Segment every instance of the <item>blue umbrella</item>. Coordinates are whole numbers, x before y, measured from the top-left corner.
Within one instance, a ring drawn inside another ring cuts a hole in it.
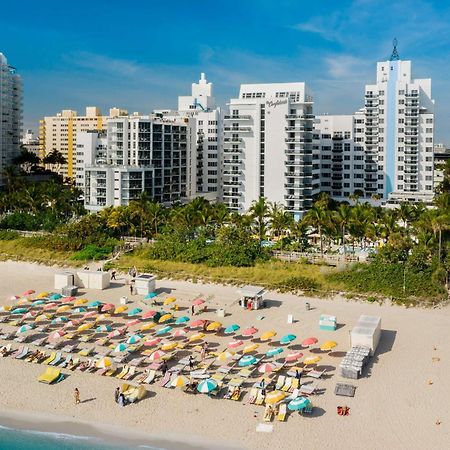
[[[218,384],[214,379],[207,379],[200,382],[197,387],[197,391],[201,393],[209,393],[215,389],[217,388]]]
[[[170,332],[172,329],[172,327],[171,326],[167,326],[162,328],[158,330],[157,330],[155,334],[158,335],[166,334]]]
[[[157,297],[157,293],[156,292],[152,292],[148,294],[143,298],[146,300],[152,299],[156,297]]]
[[[292,334],[289,334],[284,336],[280,339],[280,343],[283,344],[288,344],[297,338],[296,337],[296,336]]]
[[[127,341],[128,344],[135,344],[141,340],[143,338],[140,335],[136,334],[137,335],[133,335],[128,338]]]
[[[178,324],[183,324],[189,321],[191,319],[187,316],[184,316],[177,318],[175,322],[175,324],[180,325]]]
[[[88,308],[95,308],[103,304],[101,303],[103,302],[98,301],[94,301],[88,304]]]
[[[231,334],[235,332],[240,329],[240,326],[236,324],[233,324],[224,329],[224,333],[227,334]]]
[[[128,316],[131,317],[139,315],[142,311],[142,309],[138,308],[134,308],[134,309],[128,312]]]
[[[101,325],[96,328],[96,332],[107,332],[112,331],[112,327],[109,325]]]
[[[30,324],[26,324],[28,325],[23,325],[17,330],[17,334],[24,333],[33,329],[34,327],[34,325]]]
[[[275,348],[274,348],[267,351],[266,354],[267,357],[271,357],[281,353],[284,351],[283,348],[279,347]]]
[[[26,308],[17,308],[15,309],[10,313],[14,315],[17,314],[22,314],[27,312],[29,310]]]
[[[34,305],[41,305],[45,303],[45,301],[40,299],[41,300],[36,300],[31,303]]]
[[[58,293],[52,295],[48,298],[51,300],[58,300],[62,298],[62,295]]]
[[[241,367],[245,367],[256,363],[257,361],[257,360],[254,356],[250,355],[245,355],[247,356],[243,356],[239,361],[238,365]]]
[[[288,407],[288,409],[293,410],[301,410],[307,407],[307,406],[311,404],[311,402],[308,398],[304,397],[297,397],[289,402]]]
[[[119,353],[124,351],[128,349],[128,344],[124,343],[120,343],[114,348],[113,352],[115,353]]]
[[[72,312],[77,313],[82,313],[87,311],[86,308],[82,307],[78,307],[72,310],[74,311]]]
[[[51,321],[53,322],[50,323],[55,324],[65,322],[69,321],[68,320],[68,318],[64,316],[61,316],[57,318]]]

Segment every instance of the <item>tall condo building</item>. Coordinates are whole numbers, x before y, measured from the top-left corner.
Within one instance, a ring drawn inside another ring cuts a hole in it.
[[[61,165],[59,173],[65,177],[73,178],[75,175],[75,155],[77,143],[77,135],[79,132],[94,131],[102,131],[106,129],[107,119],[127,115],[129,113],[125,110],[114,108],[110,109],[109,116],[103,116],[99,108],[95,107],[87,107],[84,116],[79,116],[75,110],[64,110],[54,116],[44,117],[40,122],[39,132],[40,148],[40,156],[42,158],[54,151],[60,152],[66,160],[66,164]]]
[[[13,160],[20,152],[20,143],[22,128],[22,81],[15,68],[9,65],[5,56],[0,52],[0,186],[4,185],[3,172],[6,167],[12,164]]]
[[[255,200],[265,196],[270,201],[280,203],[298,219],[312,205],[312,196],[320,190],[320,177],[318,168],[313,168],[312,154],[313,116],[313,100],[304,83],[293,83],[253,84],[241,85],[238,99],[231,99],[229,103],[229,114],[224,116],[223,163],[223,200],[232,211],[243,212],[247,211]]]
[[[106,133],[90,132],[79,133],[77,137],[77,149],[76,176],[77,184],[84,192],[86,209],[94,211],[110,206],[126,205],[145,191],[153,201],[169,204],[187,199],[194,194],[195,182],[189,177],[192,154],[195,150],[195,125],[186,119],[176,121],[150,116],[137,116],[117,117],[107,121]]]

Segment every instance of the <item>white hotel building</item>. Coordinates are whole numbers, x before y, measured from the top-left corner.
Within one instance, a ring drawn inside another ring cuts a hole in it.
[[[319,191],[320,179],[318,170],[313,170],[312,151],[313,119],[312,107],[313,101],[304,83],[275,83],[273,84],[253,84],[241,85],[239,98],[229,100],[229,114],[224,116],[223,165],[223,201],[232,211],[245,212],[251,207],[252,202],[262,197],[282,205],[298,219],[312,204],[312,196]]]

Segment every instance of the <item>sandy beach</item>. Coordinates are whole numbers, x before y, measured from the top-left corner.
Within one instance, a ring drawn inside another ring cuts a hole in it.
[[[318,381],[322,394],[312,396],[314,410],[312,416],[289,415],[286,422],[272,422],[272,433],[257,432],[256,428],[262,421],[264,408],[247,403],[248,394],[239,402],[199,395],[189,395],[177,390],[150,385],[148,398],[138,403],[121,409],[114,403],[114,389],[121,384],[118,380],[75,371],[64,381],[54,386],[38,383],[36,379],[44,370],[43,365],[31,364],[9,357],[0,359],[1,388],[0,403],[0,424],[36,423],[38,416],[48,429],[71,434],[99,434],[129,439],[132,445],[145,442],[164,448],[184,449],[195,448],[274,449],[416,449],[423,448],[446,449],[450,440],[450,396],[448,343],[450,339],[450,307],[430,310],[364,303],[342,299],[309,299],[287,294],[268,292],[269,308],[256,311],[242,310],[236,303],[238,296],[234,287],[164,280],[158,280],[157,287],[176,297],[180,305],[188,306],[193,298],[199,296],[208,299],[208,308],[224,307],[228,315],[220,320],[225,325],[236,323],[243,328],[253,325],[261,331],[275,329],[279,336],[292,332],[301,339],[314,335],[322,342],[330,339],[338,341],[335,356],[324,354],[318,366],[327,369],[328,377]],[[382,332],[380,345],[364,376],[358,380],[345,380],[338,375],[337,369],[343,353],[350,349],[349,332],[361,314],[377,315],[382,317]],[[19,262],[0,262],[0,304],[10,303],[9,298],[28,289],[53,291],[53,273],[61,269]],[[122,295],[129,295],[129,290],[119,275],[119,281],[108,290],[80,292],[88,299],[118,303]],[[339,326],[335,332],[319,331],[318,322],[320,314],[336,314]],[[337,397],[334,393],[335,383],[344,381],[357,386],[355,398]],[[350,406],[350,416],[342,417],[336,414],[337,405]],[[80,388],[82,404],[74,405],[72,393],[75,387]],[[204,319],[218,319],[213,311],[198,317]],[[294,324],[287,324],[287,314],[294,314]],[[142,306],[139,296],[133,296],[136,306]],[[312,305],[309,312],[305,307],[306,300]],[[221,345],[232,339],[221,337]],[[212,334],[211,342],[220,341]],[[260,349],[265,352],[270,346]]]

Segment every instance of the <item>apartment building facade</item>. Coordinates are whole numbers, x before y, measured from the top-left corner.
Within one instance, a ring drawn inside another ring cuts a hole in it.
[[[9,65],[7,59],[3,53],[0,53],[0,188],[4,183],[3,170],[12,164],[14,159],[20,152],[20,142],[22,129],[23,99],[23,92],[22,79],[13,66]]]

